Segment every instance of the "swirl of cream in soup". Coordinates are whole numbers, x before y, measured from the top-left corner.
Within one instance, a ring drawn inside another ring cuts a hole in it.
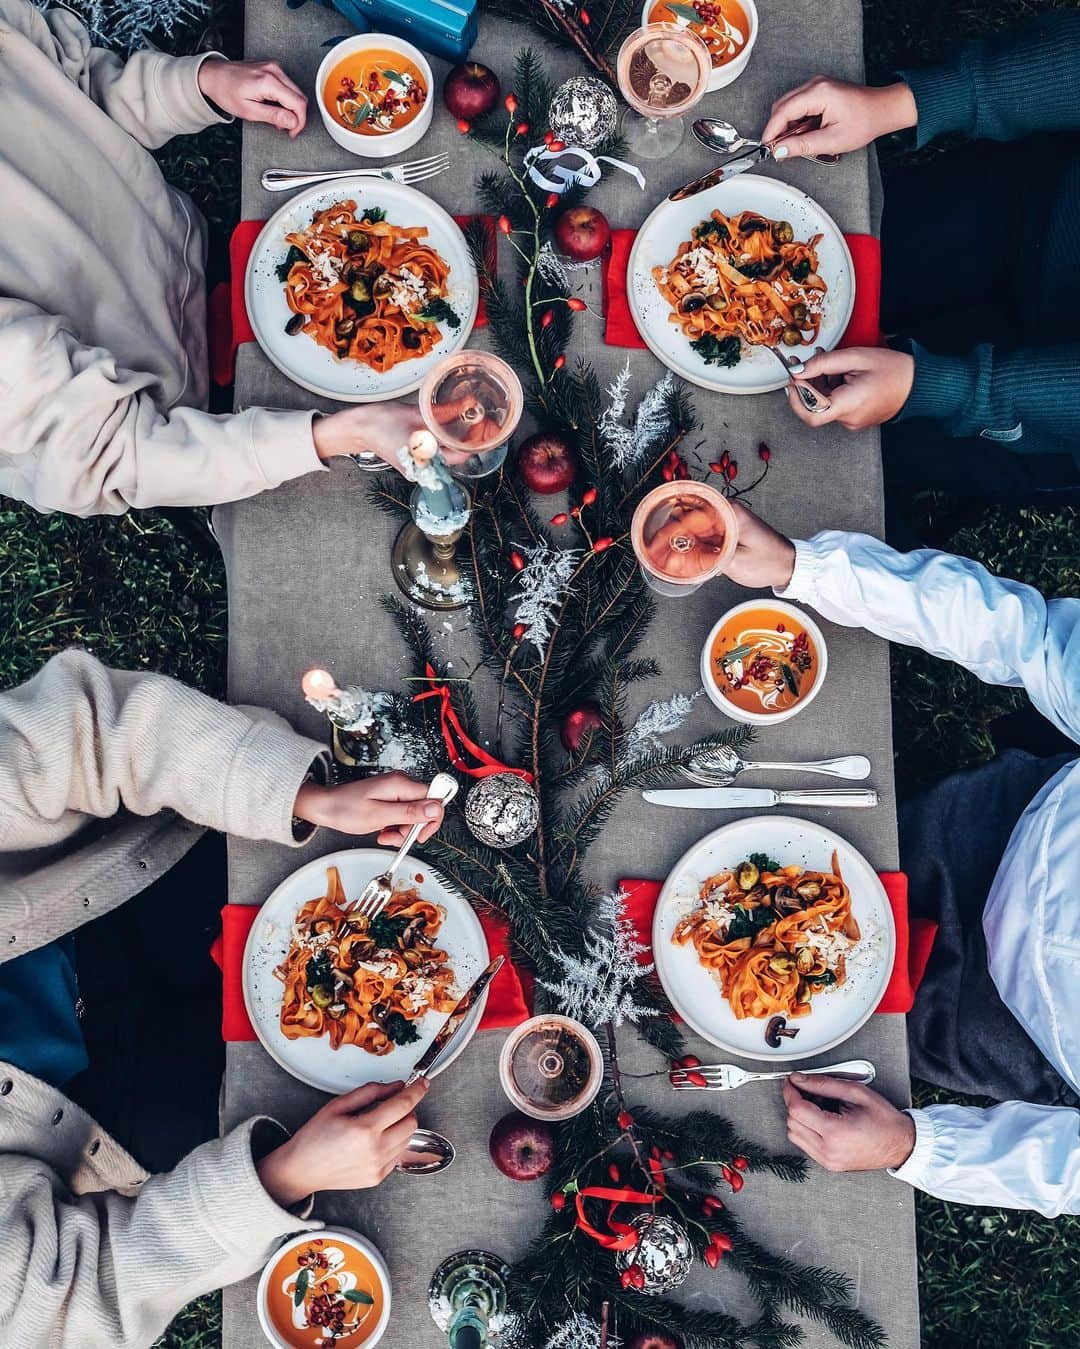
[[[309,1292],[317,1290],[319,1285],[330,1277],[334,1277],[342,1294],[356,1289],[359,1282],[358,1275],[344,1268],[347,1258],[345,1251],[335,1246],[326,1246],[322,1251],[328,1262],[328,1269],[321,1271],[309,1270]],[[295,1289],[301,1270],[296,1270],[289,1274],[281,1284],[282,1291],[292,1304],[292,1318],[294,1329],[305,1330],[309,1328],[307,1313],[307,1298],[302,1298],[298,1306],[295,1302]],[[352,1331],[358,1330],[371,1311],[371,1307],[362,1307]]]
[[[769,628],[749,628],[739,632],[737,645],[745,645],[754,648],[750,661],[763,655],[779,662],[789,662],[793,641],[793,634],[786,632],[781,633]],[[753,682],[744,686],[743,692],[753,694],[767,711],[775,710],[780,699],[785,691],[785,685],[772,683],[763,689]],[[733,681],[741,679],[744,673],[744,661],[739,658],[725,667]]]

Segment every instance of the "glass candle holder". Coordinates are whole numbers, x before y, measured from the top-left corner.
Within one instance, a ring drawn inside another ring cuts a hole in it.
[[[509,442],[521,418],[523,406],[523,390],[518,376],[506,362],[488,352],[464,350],[447,357],[431,370],[419,389],[419,411],[427,427],[435,436],[444,450],[469,457],[450,465],[454,474],[465,479],[485,476],[501,467],[506,458]]]
[[[517,1109],[532,1117],[556,1122],[578,1115],[595,1099],[603,1079],[603,1059],[597,1040],[584,1025],[568,1017],[550,1014],[534,1017],[518,1026],[504,1042],[499,1064],[500,1080],[504,1092]]]
[[[667,157],[679,146],[684,133],[683,115],[695,106],[705,93],[712,74],[711,56],[704,42],[692,30],[669,23],[649,23],[636,30],[623,43],[617,58],[617,76],[620,89],[626,101],[641,117],[632,120],[626,130],[626,138],[632,157],[649,160]]]
[[[682,597],[692,594],[705,582],[721,574],[735,552],[738,539],[737,517],[722,493],[707,484],[680,481],[662,484],[647,494],[636,508],[631,524],[631,542],[646,582],[657,593],[670,597]]]

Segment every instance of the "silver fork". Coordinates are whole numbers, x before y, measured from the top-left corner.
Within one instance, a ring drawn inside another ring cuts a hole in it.
[[[732,1064],[702,1065],[695,1068],[675,1069],[668,1075],[671,1085],[677,1090],[696,1090],[727,1091],[754,1081],[780,1080],[789,1077],[792,1071],[812,1075],[828,1075],[863,1084],[872,1083],[877,1073],[873,1064],[865,1060],[854,1060],[830,1066],[769,1072],[750,1072]],[[705,1081],[705,1085],[687,1080],[689,1074],[700,1075]]]
[[[385,871],[371,879],[357,899],[345,907],[344,912],[373,919],[385,908],[393,893],[393,878],[396,871],[415,843],[427,822],[422,821],[413,825]],[[457,793],[459,784],[450,774],[438,773],[428,787],[427,798],[440,801],[446,806]]]
[[[266,169],[262,174],[261,183],[265,191],[276,192],[291,191],[320,182],[359,177],[379,179],[412,185],[442,173],[450,166],[450,156],[445,152],[405,164],[380,167],[369,167],[340,170],[304,171],[275,168]]]
[[[790,359],[782,354],[777,348],[765,344],[761,344],[780,362],[789,378],[795,377],[793,381],[797,396],[807,411],[814,414],[824,413],[831,408],[831,401],[816,390],[811,384],[802,381],[797,377],[805,374],[805,365],[799,358],[793,355]]]

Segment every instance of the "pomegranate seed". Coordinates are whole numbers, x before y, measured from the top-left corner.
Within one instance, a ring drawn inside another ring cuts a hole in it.
[[[786,631],[786,626],[782,623],[777,625],[776,632],[782,633]]]

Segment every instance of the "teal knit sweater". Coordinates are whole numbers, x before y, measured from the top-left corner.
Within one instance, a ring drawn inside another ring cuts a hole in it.
[[[1057,184],[1034,284],[1041,295],[1039,334],[1045,333],[1045,343],[1010,347],[981,345],[962,357],[934,354],[913,343],[916,365],[914,385],[899,417],[943,420],[952,436],[979,436],[1007,443],[1016,452],[1071,454],[1080,464],[1080,342],[1075,341],[1080,312],[1066,297],[1080,295],[1080,139]],[[1080,11],[1054,12],[1016,30],[965,47],[951,62],[927,70],[903,72],[917,103],[916,144],[921,147],[944,132],[959,132],[973,138],[1009,141],[1041,132],[1080,131]],[[1024,182],[1002,183],[1002,192],[1025,192]]]

